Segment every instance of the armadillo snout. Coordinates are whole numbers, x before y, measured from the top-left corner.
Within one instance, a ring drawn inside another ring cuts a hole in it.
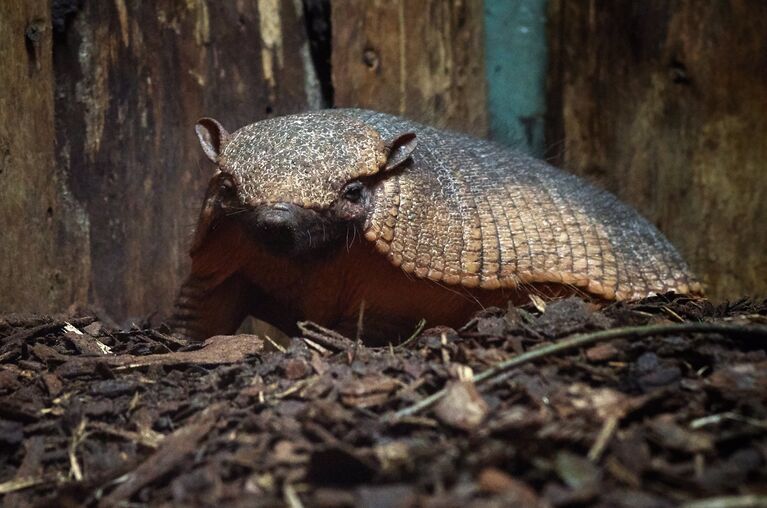
[[[268,234],[273,232],[278,233],[284,230],[296,230],[300,221],[299,213],[296,206],[282,203],[271,206],[262,208],[256,212],[256,223],[255,225],[257,230],[262,230]]]
[[[320,245],[331,239],[331,232],[333,228],[328,226],[326,219],[316,212],[291,203],[278,203],[267,205],[262,205],[237,215],[232,216],[242,222],[254,240],[274,255],[284,257],[292,257],[309,253]]]
[[[279,203],[272,205],[265,205],[244,213],[242,219],[246,224],[247,229],[257,242],[276,255],[288,255],[295,250],[302,221],[300,208],[295,205],[284,203]]]

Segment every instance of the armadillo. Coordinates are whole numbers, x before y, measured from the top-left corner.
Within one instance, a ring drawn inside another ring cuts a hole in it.
[[[192,272],[181,287],[171,323],[177,333],[200,339],[213,335],[233,333],[248,314],[293,333],[298,320],[310,320],[343,333],[354,333],[363,322],[363,336],[368,343],[396,342],[424,318],[430,325],[459,326],[481,307],[526,302],[532,293],[545,299],[578,294],[598,302],[632,300],[663,293],[696,294],[703,290],[677,251],[656,228],[613,195],[544,162],[488,141],[430,127],[396,116],[360,109],[339,109],[308,112],[259,121],[230,133],[217,121],[204,117],[195,128],[204,152],[218,167],[208,186],[191,248]]]

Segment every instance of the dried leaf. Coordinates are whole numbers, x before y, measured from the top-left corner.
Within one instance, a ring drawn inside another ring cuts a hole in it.
[[[342,384],[339,388],[343,402],[349,406],[364,407],[372,407],[383,403],[387,401],[390,394],[396,390],[400,385],[395,379],[388,376],[376,374],[372,374],[356,379],[352,378]]]

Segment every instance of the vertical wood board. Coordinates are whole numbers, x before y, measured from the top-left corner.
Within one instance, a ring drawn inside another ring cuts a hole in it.
[[[546,102],[545,84],[547,67],[546,0],[519,0],[512,2],[505,0],[485,0],[485,47],[490,138],[538,157],[543,157],[545,153],[544,126]]]
[[[54,91],[51,58],[51,26],[49,2],[41,0],[31,0],[23,2],[0,2],[0,120],[0,232],[0,311],[52,312],[64,310],[72,304],[85,304],[89,282],[88,219],[69,193],[65,176],[54,165]]]
[[[669,237],[708,286],[713,298],[738,298],[749,294],[767,296],[767,229],[767,142],[767,3],[735,1],[710,2],[684,1],[634,2],[627,0],[606,3],[550,0],[550,53],[548,145],[560,147],[560,161],[568,168],[615,192],[651,219]]]
[[[405,116],[429,124],[484,136],[487,132],[486,91],[484,70],[482,2],[473,0],[395,0],[389,1],[339,0],[331,3],[332,31],[332,75],[336,107],[362,107]]]

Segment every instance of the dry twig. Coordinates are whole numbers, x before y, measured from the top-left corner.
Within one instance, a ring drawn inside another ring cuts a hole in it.
[[[303,335],[310,338],[325,347],[338,352],[349,350],[355,346],[356,342],[335,331],[309,321],[301,321],[296,324]]]
[[[477,385],[491,386],[507,379],[512,375],[511,369],[541,358],[597,343],[620,338],[640,338],[657,335],[669,335],[683,333],[714,333],[732,336],[757,336],[767,338],[767,329],[760,327],[749,327],[703,323],[685,323],[681,324],[667,324],[632,327],[624,327],[578,335],[550,344],[536,348],[498,363],[475,376],[474,380]],[[411,416],[432,406],[447,394],[446,387],[418,402],[395,413],[394,418],[398,420],[407,416]]]

